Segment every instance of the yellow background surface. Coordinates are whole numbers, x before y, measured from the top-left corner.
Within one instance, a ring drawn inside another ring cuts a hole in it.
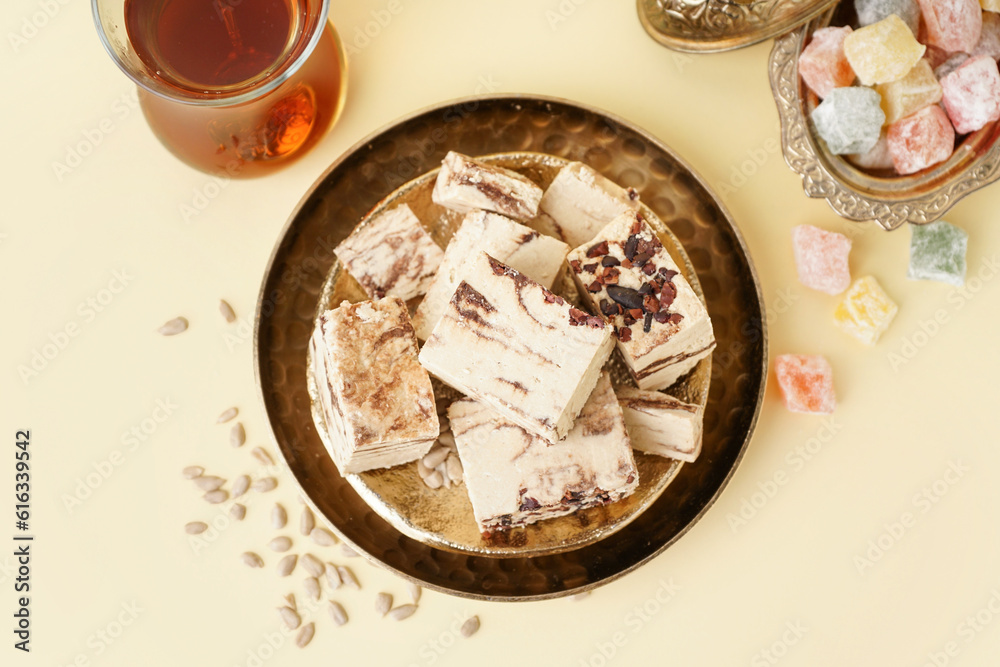
[[[370,23],[389,7],[385,0],[335,2],[330,15],[346,41],[353,44],[347,107],[339,123],[305,159],[265,179],[222,184],[181,164],[157,143],[133,102],[133,88],[100,47],[87,2],[8,0],[0,11],[0,74],[5,152],[0,240],[0,341],[0,545],[13,545],[14,431],[31,429],[33,474],[32,654],[13,650],[14,547],[0,546],[0,661],[5,665],[526,665],[986,665],[1000,654],[1000,575],[997,311],[1000,306],[1000,187],[970,195],[945,217],[970,233],[968,289],[906,280],[909,230],[888,233],[840,220],[823,201],[809,200],[779,154],[777,118],[766,75],[770,42],[723,55],[687,56],[661,48],[644,34],[632,3],[589,0],[404,0],[385,26]],[[513,604],[475,602],[426,591],[417,614],[403,623],[377,618],[372,605],[377,590],[406,598],[404,583],[358,559],[352,560],[364,589],[337,593],[352,619],[340,629],[321,611],[313,644],[300,651],[282,631],[275,607],[301,584],[274,576],[269,509],[278,500],[298,519],[297,490],[285,471],[275,492],[251,497],[246,521],[207,535],[205,549],[191,548],[183,524],[216,516],[179,472],[193,463],[230,479],[253,468],[248,446],[271,444],[255,391],[250,337],[226,344],[236,325],[226,325],[215,308],[225,299],[249,323],[268,255],[292,208],[318,175],[353,143],[403,114],[452,98],[487,92],[551,94],[606,109],[652,132],[677,151],[717,190],[747,238],[769,309],[770,353],[823,353],[833,364],[839,404],[832,420],[786,412],[772,380],[747,456],[716,505],[687,535],[656,560],[585,599]],[[853,276],[874,274],[901,310],[877,346],[867,349],[831,325],[836,300],[797,283],[788,230],[803,222],[853,234]],[[17,369],[70,324],[79,330],[37,376],[22,380]],[[53,167],[108,118],[113,127],[71,173],[58,175]],[[235,451],[215,417],[229,405],[239,405],[250,443]],[[170,405],[169,416],[138,443],[124,435],[152,417],[159,402]],[[181,313],[191,321],[190,331],[170,340],[153,333],[166,320]],[[478,613],[483,629],[470,640],[456,637],[456,620]],[[269,559],[265,571],[244,568],[238,555],[249,548]],[[210,201],[187,221],[181,210],[202,195]],[[125,283],[98,312],[86,303]],[[812,441],[823,445],[808,461],[795,452]],[[79,490],[89,475],[102,469],[99,485]],[[356,41],[367,24],[374,37]]]

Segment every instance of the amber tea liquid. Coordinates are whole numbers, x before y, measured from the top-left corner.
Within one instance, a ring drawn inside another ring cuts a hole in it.
[[[252,94],[285,74],[296,61],[302,59],[310,36],[310,19],[315,26],[319,3],[312,0],[125,0],[125,18],[129,40],[150,75],[169,87],[182,102],[157,95],[140,87],[140,100],[148,122],[160,141],[185,162],[204,171],[223,171],[232,176],[247,177],[261,175],[301,154],[324,135],[341,108],[344,84],[343,55],[335,32],[328,23],[314,28],[323,32],[313,51],[287,80],[261,97]],[[251,99],[230,104],[234,95]]]

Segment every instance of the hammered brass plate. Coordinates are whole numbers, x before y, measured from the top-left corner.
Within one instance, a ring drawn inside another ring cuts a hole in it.
[[[563,552],[603,539],[625,526],[653,503],[679,471],[683,462],[636,452],[636,462],[640,483],[636,492],[621,501],[504,532],[487,539],[481,536],[464,483],[432,491],[420,479],[415,462],[391,468],[347,475],[346,479],[374,510],[404,534],[437,547],[470,553],[500,557],[536,556]],[[407,203],[440,246],[445,247],[464,216],[434,204],[431,194],[439,169],[435,169],[393,191],[358,223],[361,227],[388,210]],[[514,152],[475,158],[521,173],[545,189],[568,160],[539,153]],[[369,298],[336,260],[325,283],[317,307],[317,316],[345,300],[355,302]],[[708,394],[712,359],[707,358],[669,392],[682,400],[705,406]],[[696,273],[680,243],[647,206],[642,211],[698,295],[702,295]],[[313,419],[320,436],[329,448],[330,437],[321,409],[311,359],[307,366],[308,387],[313,406]],[[565,267],[553,286],[553,291],[582,308],[569,269]],[[633,385],[617,353],[609,365],[615,384]],[[439,409],[462,395],[435,382]],[[416,298],[408,304],[412,310],[420,300]]]
[[[785,33],[807,22],[834,4],[838,0],[706,0],[702,3],[683,0],[637,0],[638,15],[645,30],[656,41],[674,50],[695,53],[724,52],[746,47]]]
[[[766,378],[766,323],[758,281],[741,235],[717,198],[680,158],[651,135],[601,111],[563,100],[530,95],[461,99],[415,113],[368,137],[346,153],[317,180],[292,214],[274,250],[262,283],[255,327],[255,367],[260,395],[277,447],[310,505],[328,521],[339,536],[372,562],[425,587],[460,596],[493,600],[535,600],[577,593],[614,580],[655,557],[685,533],[709,509],[742,458],[758,416]],[[697,463],[681,466],[675,478],[650,507],[616,533],[595,543],[554,555],[503,558],[459,552],[429,545],[406,534],[381,517],[336,469],[312,423],[306,371],[307,346],[323,285],[334,263],[333,248],[383,199],[412,178],[436,168],[449,148],[471,155],[524,151],[544,153],[588,163],[619,184],[638,188],[642,198],[684,247],[700,281],[719,343],[713,358],[702,453]]]

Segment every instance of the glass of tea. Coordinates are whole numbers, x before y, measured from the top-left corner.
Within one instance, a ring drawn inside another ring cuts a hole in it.
[[[320,139],[337,118],[342,107],[346,85],[346,58],[337,33],[327,19],[330,0],[92,0],[93,15],[105,47],[120,68],[138,85],[139,101],[148,123],[161,142],[182,161],[203,171],[238,177],[260,176],[300,156]]]

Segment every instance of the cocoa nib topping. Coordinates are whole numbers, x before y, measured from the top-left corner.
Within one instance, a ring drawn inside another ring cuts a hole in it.
[[[547,290],[543,290],[543,297],[546,303],[554,303],[562,306],[565,302],[563,298],[559,296],[554,294]]]
[[[617,334],[618,338],[621,342],[628,342],[631,338],[631,329],[628,327],[622,327],[617,330]]]
[[[587,290],[592,293],[596,293],[601,291],[602,285],[599,280],[594,280],[589,286],[588,284]]]
[[[639,233],[642,229],[643,218],[640,213],[636,213],[636,219],[633,223],[630,230],[630,234],[635,235]]]
[[[535,499],[531,497],[524,497],[519,507],[519,511],[523,512],[535,510],[540,508],[541,504]]]
[[[632,261],[636,254],[638,249],[638,244],[639,238],[634,232],[627,240],[624,246],[624,253],[627,260]]]
[[[635,201],[639,199],[639,192],[634,188],[630,187],[626,190],[628,198],[632,201]]]
[[[593,258],[607,255],[609,251],[608,241],[604,240],[592,246],[587,250],[586,255],[589,258]]]
[[[583,271],[590,273],[595,273],[597,269],[597,264],[596,262],[590,263],[583,266]]]
[[[601,277],[602,282],[607,285],[615,285],[618,283],[620,275],[620,269],[612,267],[605,270]]]
[[[653,312],[647,312],[644,319],[643,331],[648,334],[651,329],[651,326],[654,314]]]
[[[570,263],[571,268],[573,269],[575,273],[580,273],[581,271],[581,262],[578,260],[572,260]]]
[[[592,328],[603,328],[604,322],[600,317],[592,316],[583,311],[570,307],[570,326],[589,326]]]
[[[603,257],[601,261],[602,266],[607,267],[612,267],[617,266],[621,263],[617,258],[611,255],[606,255],[608,256]]]
[[[621,314],[622,308],[619,304],[613,303],[603,298],[600,302],[599,307],[602,313],[608,318]]]
[[[630,309],[635,308],[641,308],[643,303],[643,297],[637,290],[619,285],[608,285],[607,289],[608,295],[612,300],[626,308]]]

